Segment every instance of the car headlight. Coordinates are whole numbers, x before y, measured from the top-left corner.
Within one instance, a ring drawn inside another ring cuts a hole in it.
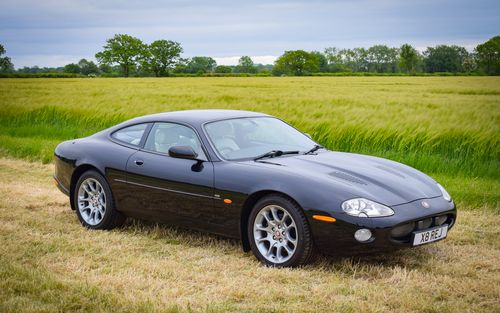
[[[390,208],[386,206],[367,199],[361,198],[355,198],[343,202],[341,206],[344,212],[350,215],[360,217],[382,217],[394,215],[394,211]]]
[[[438,182],[437,185],[440,190],[442,194],[444,199],[449,202],[451,202],[452,199],[451,198],[450,194],[445,190],[443,186],[441,186]]]

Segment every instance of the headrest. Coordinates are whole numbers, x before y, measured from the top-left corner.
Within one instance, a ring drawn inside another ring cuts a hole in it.
[[[155,142],[158,144],[172,144],[177,142],[179,138],[178,134],[175,127],[170,127],[172,128],[159,128],[156,130],[155,137]]]

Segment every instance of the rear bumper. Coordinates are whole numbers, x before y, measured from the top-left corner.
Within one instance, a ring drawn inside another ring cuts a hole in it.
[[[60,155],[58,151],[63,143],[56,148],[54,155],[54,173],[53,177],[56,185],[59,190],[65,194],[69,196],[70,194],[71,178],[74,168],[74,161],[66,158]]]
[[[59,190],[63,193],[68,196],[70,195],[70,193],[68,189],[62,185],[55,175],[53,177],[55,184]]]
[[[448,202],[441,197],[424,200],[430,204],[430,208],[425,208],[421,205],[422,199],[405,204],[393,207],[395,213],[392,217],[370,218],[361,218],[349,216],[343,212],[333,216],[337,221],[333,223],[328,223],[309,218],[315,244],[318,249],[325,254],[338,255],[348,255],[378,252],[407,247],[412,247],[412,235],[414,231],[420,231],[447,224],[450,231],[456,221],[456,208],[453,202]],[[372,234],[372,238],[366,242],[359,242],[354,237],[354,233],[361,228],[369,229]]]

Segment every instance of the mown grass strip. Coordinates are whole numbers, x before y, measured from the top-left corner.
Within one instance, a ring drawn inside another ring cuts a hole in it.
[[[493,312],[498,308],[500,242],[498,242],[500,217],[486,208],[477,212],[462,206],[457,223],[446,240],[431,245],[368,256],[345,258],[321,257],[306,267],[294,269],[280,269],[264,267],[250,254],[241,252],[238,241],[218,238],[217,236],[135,221],[130,221],[122,228],[111,231],[94,231],[83,228],[69,207],[68,198],[53,186],[51,176],[54,166],[11,159],[0,158],[0,228],[0,312],[7,312],[298,312]]]

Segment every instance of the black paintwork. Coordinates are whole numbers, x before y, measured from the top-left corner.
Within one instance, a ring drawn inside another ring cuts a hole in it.
[[[311,227],[315,244],[322,251],[327,253],[364,252],[411,245],[410,238],[393,238],[390,231],[398,225],[439,215],[448,215],[447,223],[453,227],[456,215],[455,203],[445,200],[433,179],[415,169],[393,161],[364,155],[328,151],[322,149],[308,155],[284,155],[278,158],[242,161],[225,161],[218,157],[205,134],[203,127],[205,123],[218,120],[245,117],[269,116],[261,113],[226,110],[191,110],[149,115],[130,120],[88,137],[64,142],[58,145],[55,151],[55,179],[60,190],[72,197],[78,176],[87,169],[95,168],[105,176],[111,188],[117,209],[129,216],[179,225],[242,239],[244,249],[249,250],[246,235],[246,219],[254,203],[262,196],[269,193],[283,193],[297,202],[304,211]],[[128,145],[116,140],[110,136],[116,130],[136,124],[150,123],[141,142],[142,147],[153,122],[169,122],[182,124],[193,129],[201,141],[206,158],[200,157],[196,160],[170,157],[166,155],[143,150],[139,147]],[[379,218],[362,218],[350,216],[342,211],[341,202],[355,197],[362,197],[390,206],[395,212],[394,216]],[[355,231],[363,227],[371,229],[375,239],[367,243],[358,243],[353,236]],[[311,218],[315,214],[327,215],[336,218],[336,223],[323,222]],[[429,209],[423,208],[420,204],[423,198],[432,205]],[[224,203],[223,199],[232,199],[231,205]]]

